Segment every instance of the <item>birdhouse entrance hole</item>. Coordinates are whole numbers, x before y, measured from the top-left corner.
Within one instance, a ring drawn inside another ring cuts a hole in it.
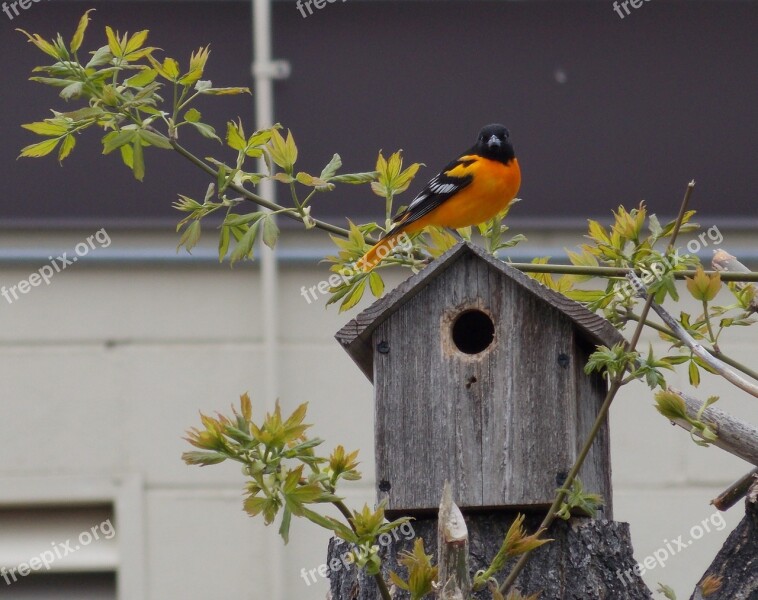
[[[458,350],[466,354],[473,355],[481,353],[491,345],[494,339],[494,324],[490,316],[480,310],[474,309],[462,312],[454,321],[452,325],[452,339],[454,344]]]

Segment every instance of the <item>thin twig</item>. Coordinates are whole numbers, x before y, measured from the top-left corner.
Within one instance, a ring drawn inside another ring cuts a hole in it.
[[[699,358],[711,368],[716,371],[731,383],[751,395],[758,398],[758,386],[744,379],[725,363],[711,354],[687,332],[685,328],[661,306],[655,302],[651,302],[652,308],[672,331],[675,337],[681,341]],[[644,284],[635,274],[630,274],[630,279],[640,297],[653,298],[648,293]]]
[[[568,489],[570,489],[582,466],[593,444],[598,433],[604,424],[611,405],[620,387],[626,370],[620,370],[611,380],[608,391],[590,432],[582,448],[563,485],[558,491],[554,501],[538,529],[538,530],[547,530],[553,522],[562,504]],[[695,184],[692,180],[687,187],[671,237],[667,252],[672,250],[678,234]],[[627,345],[627,349],[630,353],[635,350],[643,331],[645,322],[653,301],[650,295],[646,301],[631,340]],[[499,589],[502,594],[506,594],[530,558],[532,551],[528,551],[521,556]]]
[[[758,381],[758,372],[751,368],[739,362],[725,354],[721,350],[717,350],[713,347],[706,347],[707,351],[721,360],[725,363],[753,378]],[[649,319],[645,321],[645,325],[661,333],[670,337],[675,338],[675,334],[669,329],[664,326],[654,322]],[[620,315],[627,319],[635,321],[639,321],[639,316],[628,310]]]
[[[641,269],[634,269],[619,267],[594,267],[574,265],[554,264],[506,263],[510,266],[523,272],[597,276],[598,277],[626,277],[631,271],[639,275],[644,275]],[[704,271],[710,276],[720,273],[721,280],[727,282],[758,282],[758,272],[732,272]],[[697,270],[679,270],[671,273],[675,279],[682,280],[688,277],[693,277],[697,274]]]
[[[594,267],[574,265],[519,263],[507,263],[512,267],[520,271],[530,273],[545,273],[607,277],[626,277],[632,269],[616,267]],[[247,200],[274,211],[278,211],[290,218],[299,222],[303,222],[302,216],[297,213],[296,209],[284,207],[268,200],[234,183],[230,183],[229,188],[240,194]],[[168,138],[174,150],[208,174],[215,178],[217,174],[216,170],[211,166],[182,146],[175,140]],[[758,282],[758,272],[749,272],[720,272],[722,281],[749,282]],[[315,227],[336,235],[347,238],[350,234],[349,230],[318,219],[312,219]],[[673,275],[677,280],[695,276],[697,272],[692,270],[673,271]],[[365,235],[366,242],[375,243],[375,239]],[[718,271],[707,271],[706,274],[713,275]],[[642,274],[642,270],[636,269],[636,274]],[[669,248],[674,249],[670,243]]]
[[[231,182],[228,187],[243,196],[244,198],[272,211],[279,211],[284,215],[296,221],[303,222],[303,218],[293,209],[287,208],[270,201],[252,192],[241,186]],[[215,169],[193,154],[174,140],[169,140],[174,150],[211,176],[215,178],[217,174]],[[350,233],[348,230],[326,222],[316,219],[311,219],[311,223],[316,227],[342,237],[348,237]],[[372,241],[367,237],[367,241]]]

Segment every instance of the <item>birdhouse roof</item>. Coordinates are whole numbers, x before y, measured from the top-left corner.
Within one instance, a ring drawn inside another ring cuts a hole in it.
[[[624,341],[623,336],[605,319],[591,312],[580,304],[549,288],[489,254],[483,249],[468,242],[461,241],[421,271],[408,279],[359,314],[338,331],[335,337],[369,379],[373,381],[373,353],[372,334],[375,329],[433,281],[444,273],[465,255],[474,255],[539,299],[566,315],[592,344],[611,346]]]

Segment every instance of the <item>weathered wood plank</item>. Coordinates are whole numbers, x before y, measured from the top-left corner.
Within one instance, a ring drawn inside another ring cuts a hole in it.
[[[576,390],[573,406],[572,422],[576,423],[575,430],[576,434],[571,463],[575,461],[589,435],[604,399],[607,389],[607,384],[601,375],[597,373],[589,375],[583,371],[590,354],[595,350],[585,341],[575,334],[572,366],[575,372]],[[605,422],[598,434],[579,473],[585,491],[601,494],[604,500],[601,516],[609,520],[613,519],[612,474],[610,452],[610,436],[608,418]]]
[[[589,311],[583,306],[548,288],[489,254],[481,248],[467,242],[461,242],[421,271],[408,279],[346,324],[335,336],[368,378],[371,379],[373,374],[372,363],[374,349],[371,342],[373,332],[380,322],[386,319],[443,273],[462,256],[469,254],[477,256],[482,260],[569,317],[580,331],[593,343],[611,346],[617,343],[623,343],[624,339],[608,321]]]
[[[387,499],[389,511],[436,510],[438,493],[447,479],[460,506],[466,508],[507,506],[548,507],[574,461],[604,395],[603,383],[582,374],[587,353],[575,347],[574,324],[568,317],[470,253],[442,278],[435,279],[374,330],[372,344],[375,348],[376,454],[379,497]],[[480,354],[465,354],[456,347],[451,332],[456,317],[474,308],[491,317],[494,329],[493,343]],[[606,430],[584,467],[585,489],[610,497],[610,470]]]

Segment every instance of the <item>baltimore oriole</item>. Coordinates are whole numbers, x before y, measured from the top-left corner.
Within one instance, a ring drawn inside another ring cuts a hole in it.
[[[430,225],[456,229],[482,223],[494,217],[509,205],[519,191],[521,180],[520,170],[507,127],[499,124],[493,124],[482,128],[474,146],[443,168],[441,172],[429,181],[404,212],[395,217],[391,229],[356,263],[362,270],[368,271],[390,253],[400,235],[417,232]]]

